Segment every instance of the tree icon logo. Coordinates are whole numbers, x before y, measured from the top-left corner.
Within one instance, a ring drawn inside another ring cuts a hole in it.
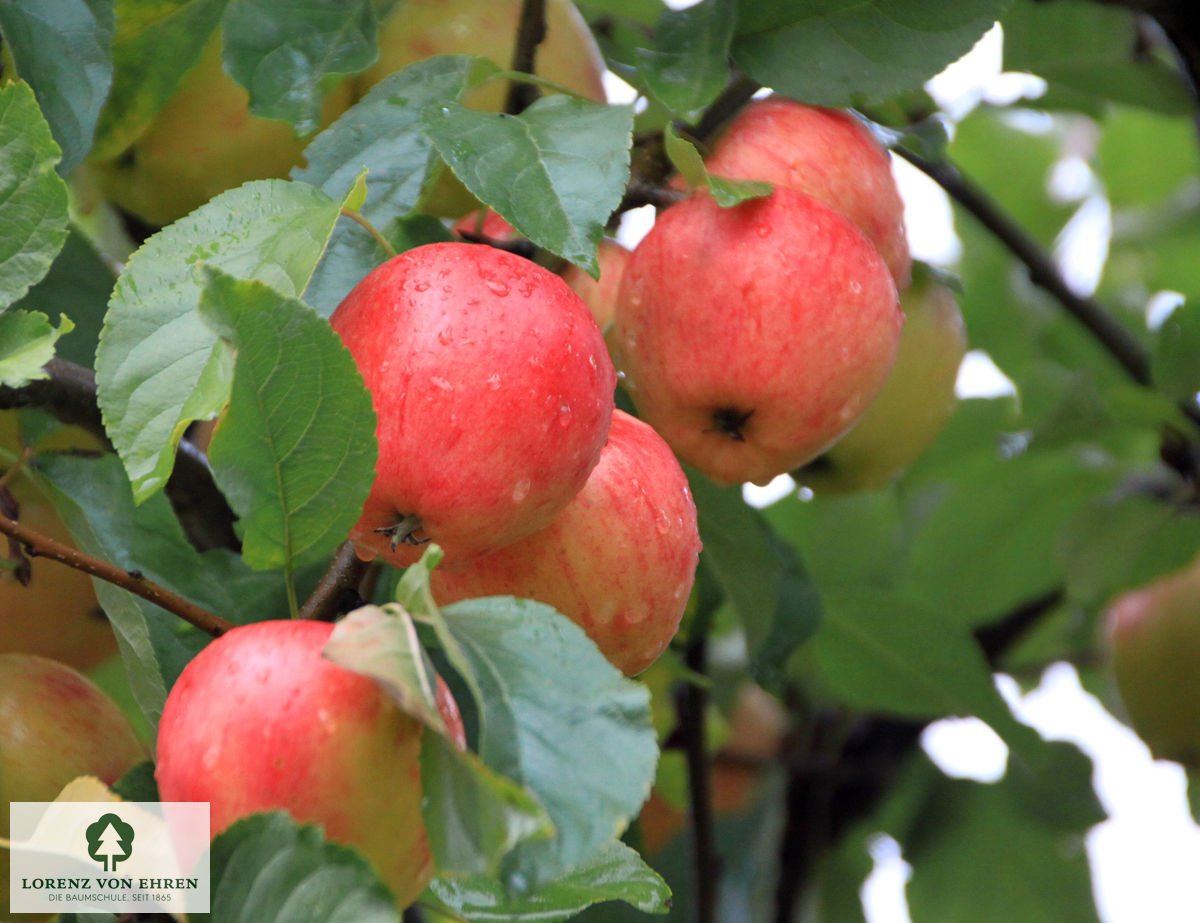
[[[114,813],[106,813],[86,828],[85,834],[88,847],[88,854],[96,861],[102,863],[106,872],[114,872],[118,862],[126,860],[132,855],[132,848],[135,835],[133,827]]]

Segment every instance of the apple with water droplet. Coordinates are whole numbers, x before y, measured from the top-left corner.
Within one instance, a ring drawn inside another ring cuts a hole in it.
[[[445,567],[460,567],[546,526],[583,486],[606,441],[614,404],[615,372],[599,329],[586,306],[558,276],[517,255],[483,245],[451,242],[425,245],[398,255],[368,274],[335,310],[330,322],[356,361],[376,409],[379,450],[375,479],[361,517],[349,535],[360,555],[405,567],[419,559],[422,544],[431,540],[443,547]]]
[[[764,181],[806,192],[847,217],[866,234],[883,256],[899,289],[907,287],[910,278],[911,260],[904,223],[904,207],[891,168],[890,155],[861,120],[847,111],[806,105],[776,94],[748,103],[720,134],[704,164],[712,175],[734,179]]]
[[[641,417],[659,432],[680,458],[720,484],[768,481],[813,459],[851,428],[880,392],[895,360],[903,318],[891,274],[873,244],[848,220],[813,197],[779,185],[770,194],[723,209],[703,190],[664,210],[630,256],[619,288],[612,338],[625,383]]]
[[[887,485],[924,454],[943,429],[957,407],[956,384],[959,369],[968,344],[962,314],[952,290],[932,279],[922,276],[899,296],[905,319],[896,360],[882,392],[855,426],[823,455],[796,474],[796,479],[818,492],[846,492],[881,488]]]
[[[437,568],[431,576],[434,595],[441,605],[468,598],[505,595],[534,599],[552,606],[582,627],[609,660],[629,676],[642,671],[662,653],[676,633],[694,581],[700,547],[696,511],[686,477],[667,444],[648,425],[616,409],[607,443],[585,486],[545,529],[480,559],[460,573]]]
[[[419,759],[424,726],[388,698],[378,683],[320,656],[335,626],[316,621],[274,620],[237,627],[208,645],[186,666],[168,695],[158,729],[156,777],[163,801],[209,801],[213,837],[241,818],[260,811],[285,810],[299,823],[320,823],[328,840],[355,847],[373,866],[402,908],[413,902],[432,875],[432,862],[421,810],[422,791]],[[450,740],[462,742],[462,723],[448,690],[438,690],[437,703]]]
[[[1184,568],[1124,593],[1110,604],[1104,617],[1112,671],[1121,700],[1131,725],[1157,758],[1173,760],[1200,769],[1200,634],[1200,557]]]

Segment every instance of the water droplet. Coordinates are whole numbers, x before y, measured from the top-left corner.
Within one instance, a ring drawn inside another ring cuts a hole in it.
[[[851,280],[849,283],[849,289],[852,293],[857,294],[861,293],[862,287],[860,283],[856,280]]]
[[[570,425],[572,413],[570,406],[564,403],[560,405],[558,413],[558,424],[564,428]]]
[[[439,331],[438,336],[439,342],[443,345],[450,345],[453,340],[453,329],[450,327],[446,327]]]
[[[486,278],[485,283],[488,289],[494,294],[500,297],[506,297],[509,293],[509,286],[503,281],[492,278]]]
[[[427,291],[430,287],[430,282],[422,280],[415,283],[414,286],[415,291],[419,292],[423,292]]]
[[[668,515],[662,510],[656,511],[655,526],[658,533],[665,536],[670,532],[672,524]]]
[[[434,386],[444,391],[449,392],[453,391],[453,384],[446,379],[434,375],[430,380]]]
[[[500,375],[494,373],[487,378],[487,385],[490,390],[494,391],[499,389],[501,383],[501,379]]]
[[[531,483],[529,479],[523,479],[515,485],[512,496],[514,503],[520,504],[528,495],[531,489]]]

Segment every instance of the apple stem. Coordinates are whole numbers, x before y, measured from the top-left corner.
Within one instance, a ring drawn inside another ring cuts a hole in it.
[[[26,527],[0,511],[0,533],[18,541],[30,557],[45,557],[79,570],[118,586],[169,611],[216,638],[231,629],[234,625],[149,580],[140,572],[119,567],[54,540]]]
[[[361,603],[363,596],[358,589],[370,565],[358,556],[351,542],[347,541],[336,552],[328,569],[308,598],[300,608],[297,617],[303,619],[325,621],[333,621],[337,616]],[[355,600],[355,605],[346,606],[347,600]]]
[[[397,252],[391,244],[375,226],[357,210],[342,209],[340,215],[354,221],[366,230],[389,258],[397,256]]]
[[[390,548],[394,550],[401,544],[417,546],[428,543],[431,539],[427,538],[420,539],[415,537],[415,533],[421,530],[423,525],[421,518],[416,514],[410,513],[401,515],[393,525],[374,529],[375,533],[390,536]]]

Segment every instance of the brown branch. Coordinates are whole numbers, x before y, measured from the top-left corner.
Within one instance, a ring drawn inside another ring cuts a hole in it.
[[[177,450],[174,468],[165,490],[190,540],[200,550],[222,547],[237,549],[239,544],[232,525],[235,518],[224,497],[216,488],[204,454],[184,440]],[[81,427],[112,448],[104,428],[97,400],[95,376],[90,369],[55,357],[43,367],[49,376],[16,388],[0,385],[0,409],[37,408],[48,412],[64,423]]]
[[[361,599],[358,589],[370,566],[356,554],[352,544],[347,541],[336,552],[328,569],[299,611],[298,618],[312,620],[331,621],[351,608],[346,606],[347,599]]]
[[[0,513],[0,532],[20,542],[28,556],[51,559],[116,585],[178,616],[213,637],[217,637],[232,628],[232,624],[149,580],[138,572],[121,568],[49,538]]]
[[[677,710],[679,718],[679,731],[688,769],[690,813],[692,819],[694,888],[696,907],[695,923],[715,923],[718,898],[719,866],[715,841],[711,778],[711,758],[707,747],[706,714],[709,693],[703,685],[692,682],[683,683],[678,693]],[[689,669],[699,675],[705,675],[707,667],[706,642],[702,636],[691,641],[686,649],[685,661]]]
[[[512,61],[510,70],[533,75],[535,68],[537,51],[546,34],[546,19],[545,0],[523,0]],[[512,80],[509,85],[504,111],[512,116],[522,112],[538,99],[540,91],[536,85],[523,81]]]
[[[1095,300],[1080,296],[1071,290],[1048,253],[992,198],[947,162],[928,160],[907,149],[897,148],[895,152],[930,177],[1009,249],[1026,267],[1031,281],[1048,292],[1099,341],[1135,382],[1147,386],[1151,385],[1150,358],[1147,350],[1131,333]]]

